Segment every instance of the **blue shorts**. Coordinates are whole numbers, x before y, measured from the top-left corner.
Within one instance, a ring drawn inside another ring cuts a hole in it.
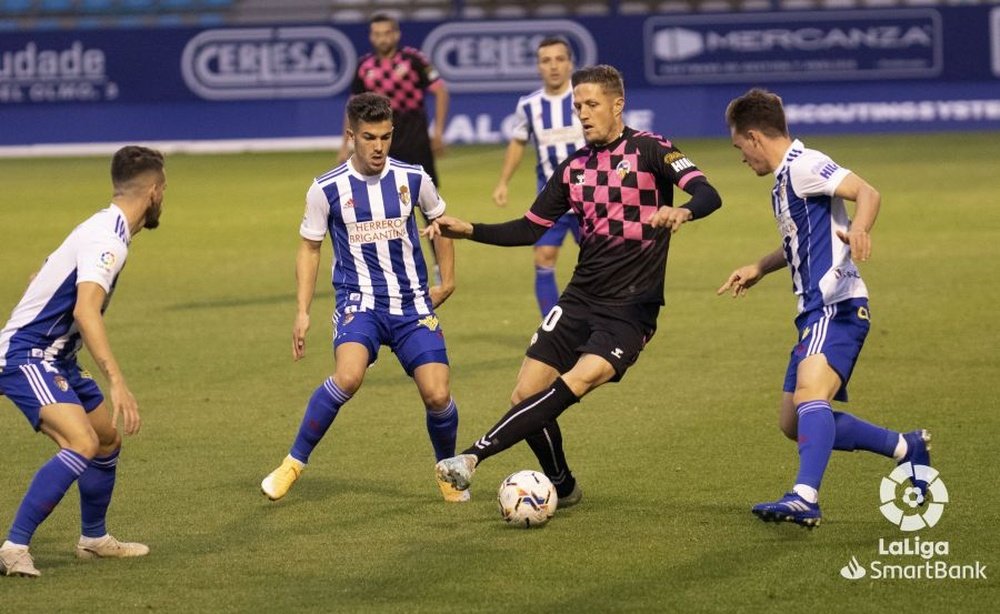
[[[380,347],[385,344],[394,352],[405,371],[411,378],[416,368],[426,363],[438,363],[449,364],[443,334],[436,316],[432,313],[425,316],[416,315],[398,316],[381,311],[355,311],[342,314],[337,311],[334,321],[334,348],[345,342],[355,342],[363,344],[369,351],[368,365],[373,364],[377,358]]]
[[[20,410],[37,432],[40,424],[40,409],[45,406],[58,403],[63,403],[79,405],[88,413],[99,407],[105,398],[91,376],[74,362],[66,363],[56,363],[44,361],[39,361],[19,366],[6,365],[0,375],[0,389]]]
[[[559,247],[563,244],[565,237],[568,232],[572,234],[577,244],[579,244],[579,219],[576,214],[570,211],[560,217],[551,228],[548,229],[538,240],[535,244],[536,247],[543,246],[550,246]]]
[[[847,385],[870,328],[870,313],[867,298],[858,298],[844,301],[816,310],[800,314],[795,321],[800,342],[792,349],[783,387],[784,392],[795,392],[798,364],[807,357],[816,354],[823,354],[831,367],[841,378],[841,386],[833,399],[844,402],[848,400]]]

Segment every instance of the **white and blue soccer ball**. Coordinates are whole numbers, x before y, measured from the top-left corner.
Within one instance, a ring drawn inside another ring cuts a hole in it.
[[[544,474],[530,470],[522,470],[509,475],[501,482],[497,496],[500,513],[504,521],[513,525],[528,528],[544,525],[556,511],[558,499],[554,485]]]

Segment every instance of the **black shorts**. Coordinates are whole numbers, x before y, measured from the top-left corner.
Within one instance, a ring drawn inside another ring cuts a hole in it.
[[[552,366],[560,373],[569,372],[582,354],[592,354],[602,357],[613,366],[615,373],[612,382],[620,381],[629,367],[635,363],[641,351],[654,334],[660,305],[655,303],[626,304],[613,306],[588,304],[578,297],[563,295],[545,317],[533,336],[526,352],[528,357]]]
[[[405,163],[421,165],[437,187],[440,188],[440,183],[437,174],[428,129],[426,118],[421,121],[419,114],[410,121],[401,121],[398,116],[395,123],[392,142],[389,155]]]

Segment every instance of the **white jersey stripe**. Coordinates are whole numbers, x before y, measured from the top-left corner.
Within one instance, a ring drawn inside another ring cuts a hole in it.
[[[378,258],[379,266],[385,281],[389,305],[389,313],[393,315],[402,315],[402,300],[400,294],[399,280],[392,270],[392,260],[388,241],[377,241],[374,245]],[[382,194],[382,182],[368,182],[366,186],[370,210],[372,215],[372,219],[380,220],[387,219],[386,209]]]
[[[402,251],[402,256],[406,278],[410,281],[409,288],[414,294],[414,307],[419,315],[426,315],[430,313],[425,300],[425,292],[418,273],[416,263],[414,259],[414,251],[409,243],[409,239],[407,239],[406,245]],[[409,190],[408,174],[396,172],[395,177],[397,192],[402,191],[404,187]],[[411,200],[410,211],[413,205],[417,204],[415,199],[419,198],[419,194],[413,196]]]

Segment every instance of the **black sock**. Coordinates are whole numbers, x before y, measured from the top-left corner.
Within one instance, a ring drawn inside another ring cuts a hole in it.
[[[554,421],[566,408],[579,401],[561,378],[557,378],[554,384],[514,406],[482,437],[463,453],[476,455],[480,461],[504,450],[540,431]]]
[[[543,471],[556,488],[559,497],[566,497],[572,492],[576,482],[568,466],[563,449],[561,431],[557,421],[552,421],[540,431],[527,437],[526,441],[536,456]]]

